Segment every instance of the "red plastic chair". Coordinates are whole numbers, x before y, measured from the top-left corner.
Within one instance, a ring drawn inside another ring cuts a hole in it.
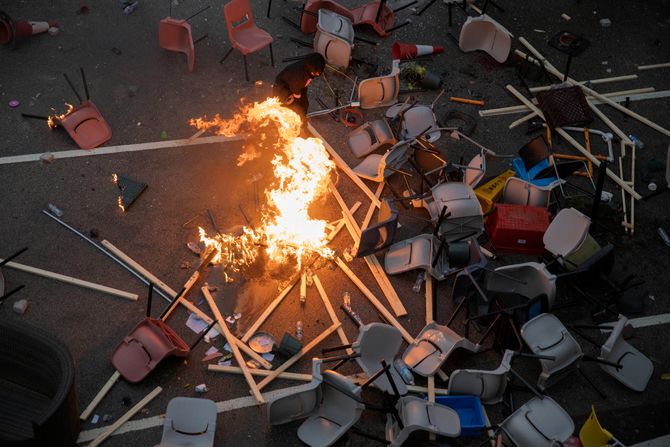
[[[159,319],[147,317],[138,324],[123,340],[116,348],[112,354],[112,364],[125,380],[131,383],[137,383],[144,379],[162,360],[171,355],[184,357],[189,354],[190,348],[166,323]]]
[[[388,34],[386,30],[393,27],[395,20],[395,12],[387,6],[385,1],[382,4],[381,0],[376,0],[369,3],[350,10],[353,17],[353,22],[354,26],[368,25],[372,27],[377,34],[382,37],[386,37]]]
[[[354,22],[354,17],[349,9],[332,0],[307,0],[303,7],[303,11],[300,18],[300,30],[305,34],[311,34],[316,32],[317,28],[318,17],[317,15],[319,9],[327,9],[347,18],[353,22]]]
[[[248,0],[233,0],[224,6],[224,12],[231,48],[220,61],[221,64],[236,47],[243,55],[245,70],[245,79],[249,81],[247,62],[247,54],[253,53],[269,46],[272,67],[274,63],[272,48],[273,37],[265,31],[257,27],[254,22],[252,9]]]
[[[189,72],[193,72],[194,68],[195,57],[191,26],[186,20],[168,17],[160,21],[159,30],[159,43],[160,47],[169,51],[180,52],[186,54],[188,64]]]
[[[88,99],[74,107],[72,111],[63,117],[55,120],[60,125],[66,130],[71,137],[78,145],[81,149],[94,149],[112,138],[112,132],[110,127],[106,122],[93,102]]]

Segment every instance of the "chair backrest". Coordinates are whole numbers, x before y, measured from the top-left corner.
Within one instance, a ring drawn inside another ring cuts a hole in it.
[[[555,299],[556,291],[556,276],[552,274],[547,270],[545,265],[537,262],[528,262],[524,263],[505,266],[500,267],[489,273],[487,277],[486,289],[492,292],[501,293],[513,293],[521,295],[527,299],[531,299],[542,294],[546,295],[550,309]]]
[[[381,323],[370,323],[361,327],[357,341],[352,345],[352,349],[361,355],[356,360],[369,377],[381,369],[381,360],[384,359],[388,366],[393,364],[394,358],[400,347],[403,341],[402,335],[398,329],[390,325]],[[383,374],[373,382],[379,388],[389,393],[392,393],[392,387],[389,382],[386,374]],[[401,395],[406,394],[407,389],[404,383],[394,368],[390,368],[391,375]]]
[[[253,14],[249,0],[231,0],[230,2],[224,5],[224,15],[231,45],[235,46],[237,43],[235,38],[235,34],[243,29],[256,27],[255,26]]]
[[[551,447],[562,444],[574,433],[574,422],[561,406],[548,396],[541,398],[535,397],[527,402],[502,422],[499,426],[508,439],[518,446]]]
[[[402,136],[406,139],[416,138],[429,128],[428,132],[423,134],[426,139],[431,143],[439,138],[440,131],[435,129],[438,128],[435,115],[432,108],[426,105],[416,105],[407,109],[402,116]]]
[[[475,395],[480,397],[483,404],[493,404],[501,402],[508,383],[508,377],[512,359],[515,353],[511,350],[505,350],[503,357],[499,366],[494,370],[489,371],[485,370],[461,369],[452,372],[449,379],[448,390],[448,395]]]
[[[565,368],[581,358],[583,353],[579,344],[555,315],[548,313],[542,313],[524,324],[520,329],[521,336],[532,352],[536,354],[553,356],[555,360],[543,359],[539,360],[545,373],[545,376],[540,384],[541,386],[549,375],[559,371]]]
[[[325,417],[329,420],[335,422],[341,426],[352,425],[359,419],[363,409],[363,405],[354,398],[360,398],[361,389],[350,380],[335,371],[329,370],[323,372],[323,381],[322,385],[323,393],[323,398],[318,412],[321,417]]]
[[[385,153],[380,162],[378,168],[378,173],[377,177],[383,179],[387,178],[401,168],[407,161],[409,157],[408,151],[410,146],[410,141],[400,141],[393,146]]]
[[[307,417],[315,412],[322,399],[321,378],[313,378],[310,383],[290,388],[285,391],[290,394],[273,399],[268,402],[267,412],[268,420],[271,425],[279,425]]]
[[[378,215],[378,221],[376,225],[367,228],[362,231],[356,257],[364,257],[386,248],[392,244],[395,236],[398,224],[398,212],[389,200],[382,200]]]
[[[602,427],[599,422],[595,410],[595,408],[592,404],[592,409],[590,415],[584,423],[579,432],[579,438],[583,447],[602,447],[607,445],[613,438],[612,434]]]
[[[542,161],[548,158],[551,154],[547,142],[543,136],[539,135],[524,145],[518,152],[522,160],[527,171],[535,166]]]
[[[429,402],[414,396],[405,396],[400,399],[396,406],[404,427],[401,430],[398,423],[391,417],[387,420],[386,431],[387,440],[389,440],[392,447],[399,447],[405,444],[412,432],[420,430],[446,437],[458,437],[461,433],[461,425],[458,413],[454,410],[444,405]]]
[[[515,204],[529,206],[548,207],[550,201],[552,189],[559,184],[558,180],[546,187],[539,187],[518,177],[510,177],[506,180],[502,194],[502,203]]]
[[[305,34],[309,34],[314,33],[317,29],[318,15],[318,11],[322,9],[327,9],[347,18],[353,22],[353,16],[347,8],[332,0],[307,0],[303,6],[305,12],[301,12],[300,25],[300,30]]]
[[[176,397],[169,402],[165,416],[161,445],[183,445],[209,447],[213,445],[216,428],[217,407],[212,400],[186,397]]]
[[[361,109],[367,109],[381,107],[385,107],[396,103],[398,95],[400,90],[399,67],[400,60],[393,60],[391,74],[367,79],[360,82],[358,86],[358,96]]]
[[[329,34],[338,37],[349,44],[352,47],[354,43],[354,33],[352,21],[348,18],[326,8],[318,10],[318,18],[317,29],[319,32]]]
[[[548,251],[556,256],[565,257],[579,248],[584,241],[589,231],[591,221],[590,218],[573,208],[565,208],[558,213],[550,224],[543,236],[543,242],[545,247]]]
[[[89,100],[85,100],[84,102],[74,107],[72,111],[59,120],[59,122],[81,149],[92,149],[106,142],[112,137],[112,133],[111,129],[93,102]]]
[[[485,51],[497,61],[501,63],[505,62],[511,50],[511,37],[508,31],[497,22],[485,14],[476,17],[470,16],[463,25],[460,32],[459,41],[459,46],[461,50],[467,52],[479,50]]]
[[[479,154],[475,155],[468,164],[463,179],[465,183],[473,188],[475,188],[484,177],[486,172],[486,163],[485,154],[482,149]]]
[[[341,38],[328,33],[317,31],[315,35],[313,45],[314,51],[322,55],[328,64],[344,68],[348,68],[351,58],[352,46],[347,42]]]
[[[184,20],[177,20],[169,17],[160,21],[159,28],[159,43],[160,47],[169,51],[181,52],[187,55],[189,71],[193,72],[194,64],[195,54],[191,28],[190,24]]]

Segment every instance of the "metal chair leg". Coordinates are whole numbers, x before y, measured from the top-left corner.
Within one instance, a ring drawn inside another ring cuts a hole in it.
[[[270,18],[270,14],[271,10],[272,0],[269,0],[267,11],[267,13],[266,17],[269,18]]]
[[[233,50],[235,48],[231,47],[228,51],[223,57],[220,61],[219,63],[222,64],[225,60],[230,54]]]
[[[245,71],[245,77],[246,81],[249,81],[248,69],[247,62],[247,57],[248,56],[244,55],[243,56]]]
[[[273,51],[272,44],[269,44],[269,49],[271,60],[271,66],[273,67],[275,66],[274,63]]]

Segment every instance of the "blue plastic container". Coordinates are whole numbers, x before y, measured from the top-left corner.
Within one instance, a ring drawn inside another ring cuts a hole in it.
[[[486,424],[480,399],[478,396],[464,395],[455,395],[453,396],[436,396],[436,403],[450,407],[458,413],[461,425],[461,436],[468,437],[476,437],[482,435],[485,430]]]
[[[515,172],[516,176],[532,184],[540,187],[547,186],[557,180],[558,177],[552,176],[539,179],[535,179],[535,176],[550,166],[549,159],[545,159],[538,163],[527,171],[521,158],[514,158],[512,161],[512,167]]]

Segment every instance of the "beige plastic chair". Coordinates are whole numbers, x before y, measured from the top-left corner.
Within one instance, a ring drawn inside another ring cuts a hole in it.
[[[400,60],[392,60],[392,66],[391,73],[387,75],[383,76],[366,79],[361,81],[358,86],[358,98],[361,109],[369,109],[381,107],[387,107],[396,103],[400,88],[400,82],[399,75],[400,71],[399,66]]]
[[[463,348],[475,353],[481,349],[481,345],[476,345],[469,340],[447,327],[431,322],[423,328],[412,344],[408,346],[403,354],[402,358],[406,365],[415,373],[425,377],[430,377],[434,375],[453,351],[459,348]]]
[[[640,392],[644,391],[654,371],[654,366],[650,359],[628,343],[623,338],[623,330],[628,320],[623,314],[614,326],[610,335],[604,344],[601,349],[601,358],[612,363],[622,365],[619,369],[602,363],[598,365],[607,373],[632,390]]]
[[[477,17],[469,17],[463,25],[460,32],[459,42],[459,46],[462,51],[469,52],[479,50],[485,51],[495,59],[498,63],[504,63],[508,58],[511,48],[511,37],[509,32],[501,25],[490,17],[485,14]]]
[[[347,140],[348,145],[353,154],[358,158],[362,158],[380,148],[393,145],[398,142],[386,120],[381,119],[365,123],[349,133]]]
[[[547,186],[538,186],[517,177],[509,177],[504,186],[501,203],[515,204],[527,206],[548,207],[550,202],[552,190],[563,180],[558,180]]]
[[[379,183],[384,181],[388,177],[399,170],[407,161],[409,157],[408,153],[410,141],[400,141],[385,152],[385,154],[370,154],[364,160],[352,169],[359,177]]]
[[[217,408],[213,400],[185,397],[176,397],[171,400],[168,405],[163,426],[162,442],[154,447],[176,447],[180,446],[191,447],[210,447],[214,445],[214,441],[216,429]]]
[[[452,372],[449,378],[448,389],[448,395],[474,395],[480,397],[483,404],[492,405],[502,401],[508,382],[508,378],[511,367],[511,361],[516,352],[509,350],[505,350],[501,363],[495,370],[485,370],[459,369]]]
[[[357,422],[365,406],[360,401],[361,388],[353,384],[350,380],[336,372],[331,370],[320,372],[321,361],[314,359],[313,364],[313,379],[309,384],[293,387],[289,395],[277,398],[268,402],[268,418],[271,425],[278,425],[294,421],[303,418],[307,418],[298,429],[298,437],[306,444],[313,447],[326,447],[332,445],[341,437]]]
[[[555,300],[556,292],[556,276],[549,272],[544,264],[533,262],[524,263],[504,266],[494,269],[487,277],[486,289],[491,292],[498,293],[511,293],[520,295],[528,299],[531,299],[543,294],[547,296],[547,300],[548,308],[551,309]]]
[[[555,447],[560,446],[572,436],[575,428],[573,420],[561,406],[548,396],[541,398],[535,397],[519,408],[498,426],[503,435],[503,444],[521,447]]]
[[[395,357],[403,341],[402,336],[397,328],[383,323],[370,323],[361,327],[357,340],[351,347],[355,353],[361,355],[355,359],[369,378],[379,371],[381,360],[385,360],[388,365],[392,365]],[[394,394],[393,389],[388,379],[386,374],[382,374],[373,382],[376,387],[390,395]],[[400,395],[405,395],[408,391],[406,386],[399,374],[394,368],[390,368],[389,371]]]
[[[549,313],[543,313],[530,320],[523,325],[520,332],[523,339],[533,353],[539,355],[554,357],[554,360],[544,359],[539,359],[542,369],[536,385],[542,390],[546,389],[550,377],[565,371],[576,363],[583,355],[581,347],[557,317]]]
[[[333,11],[326,9],[319,9],[318,16],[317,30],[313,42],[314,51],[320,53],[325,59],[327,63],[338,67],[347,68],[349,65],[354,45],[354,32],[351,20]]]
[[[446,437],[460,437],[461,429],[460,419],[457,412],[450,408],[440,404],[432,403],[414,396],[408,396],[400,398],[396,405],[403,429],[393,415],[388,414],[385,432],[391,447],[401,447],[413,432],[420,430]]]

